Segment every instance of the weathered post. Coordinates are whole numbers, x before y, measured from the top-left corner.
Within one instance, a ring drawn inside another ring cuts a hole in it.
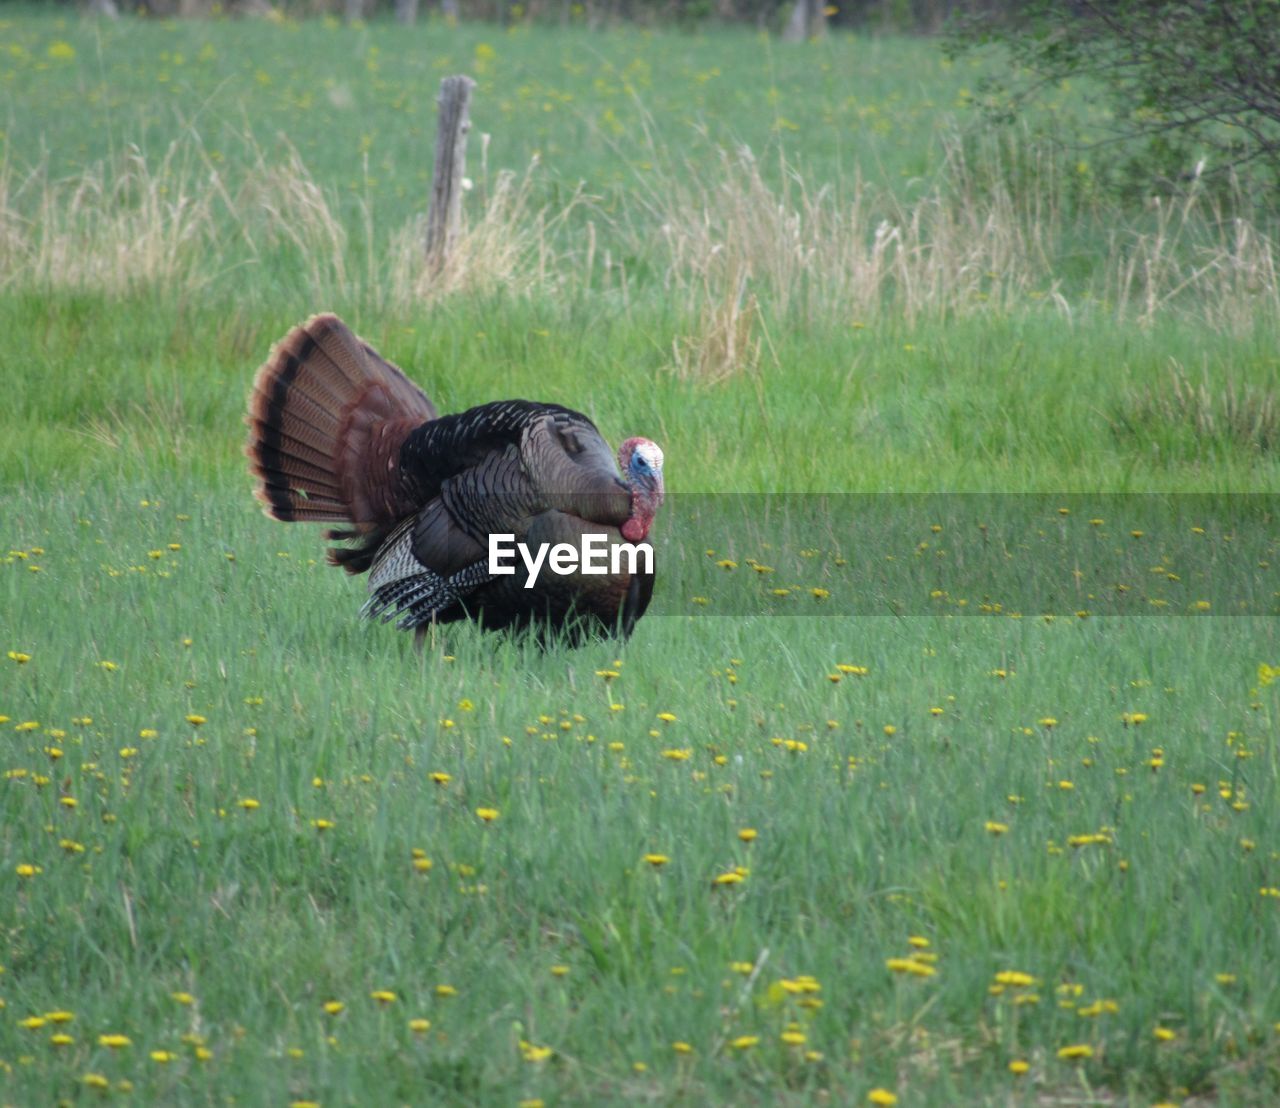
[[[460,224],[467,135],[470,129],[469,104],[475,81],[467,75],[449,76],[442,80],[438,99],[439,113],[425,248],[428,268],[437,273],[443,266],[454,245]]]

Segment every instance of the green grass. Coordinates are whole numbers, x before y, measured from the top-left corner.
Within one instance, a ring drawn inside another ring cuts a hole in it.
[[[1042,286],[909,315],[899,294],[858,313],[781,308],[783,289],[759,276],[758,353],[715,386],[677,372],[676,340],[703,334],[705,301],[665,269],[646,202],[698,124],[688,175],[716,182],[717,147],[739,138],[803,166],[807,189],[874,177],[877,205],[909,204],[940,180],[951,107],[971,77],[939,65],[930,43],[839,38],[796,52],[743,33],[683,35],[424,26],[415,31],[220,22],[96,25],[6,10],[0,59],[9,173],[48,158],[50,181],[137,141],[154,161],[175,138],[201,171],[220,165],[230,183],[285,162],[275,132],[298,150],[347,231],[348,284],[307,278],[303,251],[220,209],[214,227],[249,229],[184,247],[193,269],[116,288],[0,271],[0,1002],[0,1105],[97,1101],[90,1074],[133,1103],[326,1104],[862,1103],[878,1087],[909,1105],[1046,1102],[1271,1104],[1280,1090],[1278,689],[1258,668],[1280,663],[1275,522],[1277,315],[1233,285],[1234,324],[1211,325],[1198,292],[1138,318],[1109,301],[1094,248],[1107,234],[1084,210],[1055,222],[1069,311]],[[452,628],[420,654],[406,635],[357,620],[364,585],[323,566],[319,534],[262,518],[240,455],[247,386],[273,340],[317,309],[336,308],[447,410],[521,394],[587,410],[610,441],[643,432],[665,447],[671,500],[658,525],[659,595],[631,641],[564,650]],[[437,76],[483,61],[476,127],[494,133],[491,164],[519,166],[541,149],[540,205],[584,180],[600,199],[561,245],[571,275],[588,215],[630,274],[388,303],[360,259],[366,207],[380,244],[421,205]],[[646,115],[662,139],[618,148],[606,110],[630,136]],[[9,185],[6,212],[34,222],[39,194]],[[353,107],[334,107],[325,82],[348,89]],[[1010,969],[1036,980],[992,991]],[[1121,239],[1153,217],[1127,212]]]

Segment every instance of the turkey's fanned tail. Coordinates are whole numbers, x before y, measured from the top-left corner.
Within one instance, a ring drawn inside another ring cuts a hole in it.
[[[294,328],[273,350],[255,379],[247,419],[251,434],[245,450],[258,483],[254,491],[268,515],[280,520],[343,522],[352,526],[333,537],[356,537],[389,530],[418,505],[405,502],[398,467],[400,445],[412,431],[438,414],[429,400],[396,366],[382,358],[333,314],[321,314]],[[348,566],[361,559],[359,550],[339,550],[334,559]]]

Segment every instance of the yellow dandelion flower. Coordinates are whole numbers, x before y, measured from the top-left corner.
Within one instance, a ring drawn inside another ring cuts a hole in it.
[[[521,1040],[520,1047],[524,1060],[533,1063],[542,1063],[551,1057],[554,1052],[553,1048],[546,1046],[540,1046]]]
[[[15,866],[15,872],[17,876],[24,878],[30,878],[43,873],[42,867],[38,865],[30,863],[20,863]]]
[[[719,874],[713,880],[713,885],[718,886],[724,886],[737,884],[742,882],[746,879],[743,874],[735,870]]]
[[[23,665],[27,663],[31,660],[31,655],[23,652],[15,651],[12,650],[8,652],[8,658],[19,665]]]
[[[678,1054],[691,1054],[695,1051],[691,1044],[684,1041],[674,1041],[671,1045],[674,1052]]]
[[[74,1044],[74,1039],[71,1035],[64,1033],[58,1033],[51,1036],[49,1041],[52,1046],[61,1047]]]
[[[375,990],[370,993],[370,998],[384,1005],[394,1003],[398,999],[396,992],[389,990]]]
[[[1058,1058],[1064,1060],[1079,1060],[1092,1058],[1095,1050],[1088,1044],[1072,1044],[1060,1048],[1057,1052]]]
[[[97,1040],[99,1045],[113,1049],[122,1049],[131,1045],[131,1041],[129,1037],[125,1035],[117,1033],[109,1033],[99,1035]]]
[[[110,1085],[109,1081],[105,1076],[95,1073],[86,1073],[81,1078],[81,1082],[88,1087],[103,1090],[109,1089]]]
[[[885,961],[886,968],[895,973],[906,975],[922,977],[929,977],[935,975],[936,971],[935,967],[916,958],[890,958]]]
[[[190,1006],[194,1004],[195,1000],[194,996],[188,992],[182,991],[171,992],[170,996],[173,1000],[181,1005]]]
[[[498,819],[500,814],[499,810],[495,808],[480,807],[476,809],[475,813],[478,818],[485,822],[492,822]]]
[[[452,781],[452,777],[448,772],[436,771],[429,774],[430,780],[436,784],[442,786],[446,786]]]
[[[759,1036],[753,1035],[742,1035],[731,1040],[730,1045],[734,1050],[747,1050],[752,1048],[760,1042]]]
[[[30,1030],[38,1030],[44,1027],[48,1021],[44,1016],[29,1016],[18,1022],[24,1028]]]
[[[738,837],[741,841],[749,843],[755,841],[758,835],[757,831],[753,828],[741,828],[737,833]]]
[[[666,865],[670,860],[668,855],[657,853],[648,853],[644,855],[643,860],[655,868]]]
[[[873,1088],[868,1094],[867,1099],[868,1103],[886,1108],[898,1104],[898,1099],[897,1095],[890,1091],[881,1087]]]
[[[984,829],[994,836],[999,836],[1008,832],[1009,828],[1007,824],[1001,822],[988,820],[984,824]]]
[[[453,998],[458,996],[458,990],[453,986],[449,984],[438,984],[435,988],[435,993],[438,997],[445,998]]]
[[[193,713],[185,716],[186,721],[193,726],[197,727],[201,726],[207,722],[206,717]]]
[[[1169,1042],[1175,1040],[1177,1036],[1174,1030],[1162,1026],[1158,1026],[1153,1029],[1153,1034],[1156,1040],[1162,1042]]]
[[[238,806],[245,811],[253,811],[260,808],[260,802],[252,797],[246,797],[237,801]]]
[[[150,1052],[150,1058],[154,1061],[160,1064],[166,1064],[176,1059],[175,1054],[166,1050],[157,1049]]]
[[[1029,1072],[1030,1068],[1030,1064],[1026,1060],[1015,1059],[1008,1062],[1008,1068],[1009,1072],[1016,1076],[1022,1076]]]
[[[422,1034],[428,1031],[431,1026],[430,1020],[425,1018],[413,1018],[408,1022],[409,1029],[416,1034]]]
[[[795,1030],[786,1030],[780,1034],[780,1041],[786,1045],[791,1046],[801,1046],[805,1045],[807,1041],[807,1037],[804,1032]]]
[[[1035,980],[1031,975],[1018,971],[1000,971],[995,976],[996,982],[1002,985],[1018,988],[1029,987],[1035,984]]]

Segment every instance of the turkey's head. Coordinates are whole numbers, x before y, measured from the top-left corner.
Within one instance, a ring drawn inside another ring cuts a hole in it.
[[[645,539],[655,516],[664,499],[663,453],[657,444],[646,438],[636,437],[624,441],[619,448],[618,458],[621,469],[631,490],[632,502],[632,514],[621,527],[622,536],[630,542],[639,542]]]

